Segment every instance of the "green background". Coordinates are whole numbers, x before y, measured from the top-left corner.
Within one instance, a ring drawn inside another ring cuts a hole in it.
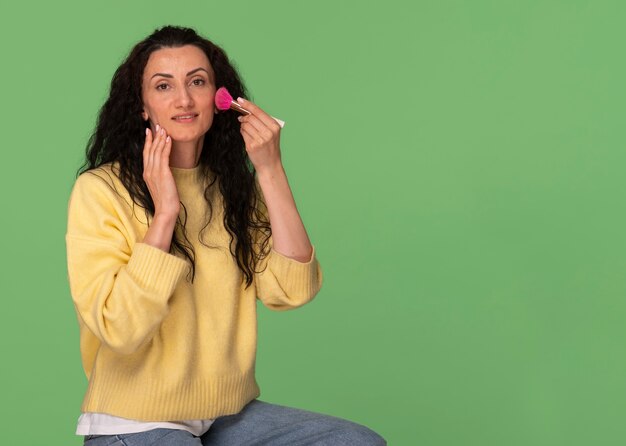
[[[2,444],[80,445],[82,439],[74,434],[86,381],[79,357],[78,326],[68,287],[64,241],[68,196],[99,108],[106,97],[112,74],[134,44],[165,23],[191,26],[223,47],[235,62],[257,103],[287,122],[282,138],[283,159],[302,215],[325,272],[325,286],[313,303],[293,312],[275,313],[260,307],[258,378],[266,401],[332,414],[370,426],[394,445],[616,445],[626,439],[626,293],[626,223],[624,130],[626,11],[623,1],[456,1],[312,2],[243,0],[183,2],[13,2],[0,5],[2,194],[2,306],[0,313]]]

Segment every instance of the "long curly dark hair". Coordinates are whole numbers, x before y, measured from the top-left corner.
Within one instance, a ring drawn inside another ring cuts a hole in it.
[[[116,162],[120,165],[117,174],[135,203],[145,209],[146,215],[154,216],[155,209],[153,201],[143,177],[143,148],[145,140],[145,129],[149,127],[149,122],[142,119],[143,102],[141,93],[143,73],[151,53],[162,48],[175,48],[187,45],[194,45],[204,51],[213,69],[217,86],[225,86],[233,97],[247,97],[246,89],[239,75],[222,49],[210,41],[198,35],[194,29],[174,26],[166,26],[156,30],[148,37],[134,46],[126,59],[117,69],[111,81],[109,97],[100,109],[95,129],[89,139],[86,149],[86,161],[78,170],[77,175],[111,162]],[[205,135],[200,160],[202,174],[207,178],[212,171],[214,178],[206,188],[205,197],[209,206],[209,223],[212,213],[209,189],[217,180],[224,204],[224,225],[230,235],[230,250],[244,276],[247,287],[251,286],[259,261],[268,254],[271,230],[259,192],[255,185],[256,173],[248,157],[240,130],[240,125],[234,113],[218,113],[214,118],[211,128]],[[176,224],[180,231],[182,238],[174,231],[170,251],[180,253],[191,261],[191,282],[195,276],[195,252],[186,234],[184,220],[179,216]]]

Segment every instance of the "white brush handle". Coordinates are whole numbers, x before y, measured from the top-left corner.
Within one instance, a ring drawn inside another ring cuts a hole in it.
[[[233,100],[230,105],[230,108],[244,114],[251,114],[251,112],[243,107],[237,102]],[[279,125],[282,129],[284,127],[285,123],[285,122],[275,117],[271,116]]]
[[[271,116],[279,125],[282,128],[284,128],[285,122],[273,116]]]

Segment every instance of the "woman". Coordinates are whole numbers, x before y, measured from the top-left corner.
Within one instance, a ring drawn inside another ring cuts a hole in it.
[[[280,159],[280,126],[260,108],[245,99],[244,85],[223,51],[191,29],[166,26],[136,45],[114,75],[108,98],[100,111],[97,127],[87,146],[87,161],[73,187],[68,209],[67,250],[69,283],[79,322],[82,362],[89,381],[76,433],[89,445],[330,444],[384,444],[384,440],[365,427],[344,420],[261,402],[254,374],[256,347],[256,298],[273,310],[287,310],[308,303],[321,287],[322,273],[296,206]],[[225,86],[252,114],[238,117],[234,112],[217,113],[213,99],[218,86]]]

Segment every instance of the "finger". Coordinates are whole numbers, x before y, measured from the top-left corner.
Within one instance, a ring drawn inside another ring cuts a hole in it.
[[[146,128],[146,135],[143,152],[143,161],[144,173],[146,170],[148,160],[149,150],[152,144],[153,137],[152,132],[150,128]]]
[[[244,140],[244,145],[247,151],[250,148],[254,140],[254,137],[252,136],[242,127],[240,130],[240,132]]]
[[[265,143],[256,130],[252,127],[248,125],[242,125],[241,130],[243,136],[246,143],[246,149],[252,149]],[[245,140],[247,136],[247,141]]]
[[[153,148],[152,163],[152,172],[154,176],[158,179],[159,170],[160,166],[160,148],[162,144],[163,140],[162,133],[162,128],[159,132],[159,137],[155,144]]]
[[[169,170],[169,158],[171,150],[172,142],[171,136],[169,135],[168,134],[165,141],[165,145],[162,152],[161,163],[163,169],[168,170]]]
[[[254,135],[255,139],[258,135],[258,131],[249,121],[249,116],[252,116],[250,115],[246,116],[242,116],[238,117],[238,119],[241,124],[240,123],[240,128],[246,130],[248,134]]]
[[[268,114],[255,104],[254,103],[243,98],[237,98],[237,102],[243,107],[248,110],[254,115],[260,119],[265,125],[271,129],[275,126],[280,127],[276,121]]]
[[[253,127],[260,135],[268,139],[272,137],[274,133],[264,122],[254,115],[248,115],[240,118],[240,122],[247,123]]]
[[[150,149],[149,156],[149,164],[148,169],[151,174],[154,172],[154,168],[155,154],[156,151],[163,138],[162,137],[162,132],[160,127]]]
[[[263,142],[263,133],[256,127],[248,121],[244,121],[241,125],[241,128],[247,132],[254,140],[259,142]]]
[[[164,144],[165,140],[165,136],[163,136],[165,132],[164,128],[159,126],[159,130],[157,132],[157,136],[155,140],[152,144],[152,147],[150,153],[150,165],[151,173],[154,174],[158,173],[158,169],[157,165],[158,159],[160,155],[160,147]]]
[[[240,134],[242,135],[244,142],[244,146],[247,148],[252,140],[251,136],[244,130],[243,126],[241,126],[240,129]]]
[[[261,119],[257,116],[250,114],[252,115],[248,115],[245,117],[253,117],[257,119],[259,123],[260,123],[273,135],[279,135],[280,131],[282,127],[274,117],[270,116],[271,120],[270,122],[264,121],[266,120]]]
[[[160,136],[159,141],[154,151],[154,171],[158,176],[161,172],[162,160],[162,156],[164,148],[166,144],[167,134],[165,129],[161,127],[160,132]]]

